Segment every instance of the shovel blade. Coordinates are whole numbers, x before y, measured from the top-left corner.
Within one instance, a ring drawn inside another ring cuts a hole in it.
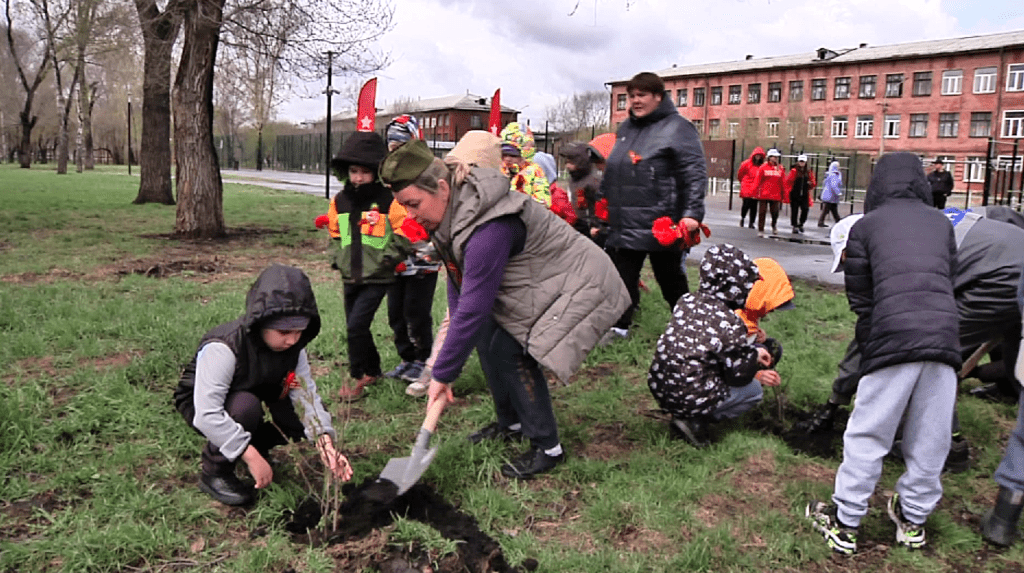
[[[378,480],[386,480],[396,484],[398,491],[398,495],[402,495],[415,485],[426,470],[436,455],[438,447],[428,448],[430,433],[422,428],[410,456],[390,459],[380,475]]]

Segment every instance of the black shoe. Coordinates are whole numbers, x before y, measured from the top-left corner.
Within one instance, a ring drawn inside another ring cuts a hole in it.
[[[565,459],[564,453],[554,456],[546,454],[541,448],[531,447],[510,463],[501,466],[501,474],[508,478],[525,479],[530,479],[538,474],[545,473],[553,469]]]
[[[216,500],[226,505],[239,506],[251,504],[254,498],[253,491],[234,475],[211,475],[203,473],[200,479],[199,488]]]
[[[807,434],[812,434],[833,429],[834,422],[839,405],[827,401],[823,406],[819,407],[812,415],[809,419],[797,423],[793,426],[795,431]]]
[[[1024,505],[1024,492],[1014,490],[1000,486],[994,507],[986,512],[981,522],[983,538],[989,542],[1007,548],[1020,538],[1017,527]]]
[[[957,436],[952,439],[951,446],[944,465],[943,472],[947,473],[957,474],[965,472],[969,470],[971,466],[971,459],[970,455],[971,451],[969,442],[961,436]]]
[[[680,438],[697,448],[703,448],[711,444],[707,419],[701,418],[673,418],[669,424],[670,431],[675,437]]]
[[[515,440],[521,440],[523,436],[520,430],[512,430],[505,428],[500,428],[497,422],[494,422],[470,434],[468,438],[471,443],[477,444],[485,440],[495,440],[499,439],[508,442]]]

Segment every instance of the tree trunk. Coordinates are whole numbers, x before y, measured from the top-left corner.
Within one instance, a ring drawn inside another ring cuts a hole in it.
[[[178,34],[181,21],[177,6],[170,2],[161,15],[154,0],[135,0],[144,39],[144,72],[142,128],[139,159],[140,175],[139,192],[133,204],[156,203],[171,205],[175,204],[171,178],[171,57],[173,45]]]
[[[262,124],[258,126],[258,139],[257,143],[256,164],[256,171],[262,171],[264,163],[263,134]]]
[[[222,184],[213,137],[213,88],[214,70],[223,10],[225,0],[197,0],[184,12],[183,25],[185,37],[174,88],[174,122],[176,175],[178,190],[178,203],[175,232],[187,238],[213,238],[225,235],[222,196]]]
[[[57,105],[58,131],[56,155],[57,166],[56,171],[57,174],[67,174],[67,170],[69,157],[68,149],[69,145],[68,123],[68,115],[65,111],[65,103],[66,99],[64,95],[60,90],[60,86],[58,83]],[[72,91],[74,86],[72,85]]]
[[[21,168],[30,168],[32,157],[31,132],[35,125],[38,118],[31,115],[31,99],[26,101],[25,109],[20,113],[21,141],[18,150],[19,163]]]

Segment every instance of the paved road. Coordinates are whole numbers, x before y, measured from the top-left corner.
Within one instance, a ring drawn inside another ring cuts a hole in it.
[[[832,256],[831,249],[828,245],[828,230],[815,227],[819,211],[817,204],[811,210],[811,216],[806,224],[807,233],[803,235],[792,235],[786,209],[779,217],[779,236],[759,237],[757,231],[739,226],[739,198],[734,196],[734,210],[728,210],[728,196],[723,194],[708,196],[705,220],[713,234],[691,252],[690,260],[699,260],[709,245],[725,242],[736,245],[752,257],[771,257],[777,260],[790,276],[836,285],[843,285],[843,277],[841,273],[834,274],[829,272]],[[323,197],[326,184],[326,175],[267,170],[261,171],[243,169],[221,171],[224,181],[255,184],[272,188],[306,193]],[[341,190],[339,181],[331,179],[331,194]]]

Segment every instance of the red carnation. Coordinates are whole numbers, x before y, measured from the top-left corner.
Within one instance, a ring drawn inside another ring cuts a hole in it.
[[[323,229],[329,225],[329,218],[327,214],[323,214],[316,217],[314,222],[316,229]]]
[[[300,388],[300,384],[297,380],[296,375],[294,371],[290,371],[285,378],[282,383],[282,393],[280,397],[282,399],[288,394],[290,390]]]
[[[407,270],[407,266],[405,262],[401,262],[396,265],[395,269],[396,273],[402,273],[406,271]]]
[[[414,243],[426,240],[430,238],[424,228],[414,219],[410,217],[406,217],[401,225],[402,232],[410,241]]]
[[[595,203],[594,210],[595,216],[599,219],[603,221],[608,221],[609,216],[608,207],[608,203],[607,199],[601,199]]]
[[[663,246],[669,246],[675,243],[681,236],[680,230],[669,217],[665,216],[657,219],[653,222],[652,231],[657,241]]]

